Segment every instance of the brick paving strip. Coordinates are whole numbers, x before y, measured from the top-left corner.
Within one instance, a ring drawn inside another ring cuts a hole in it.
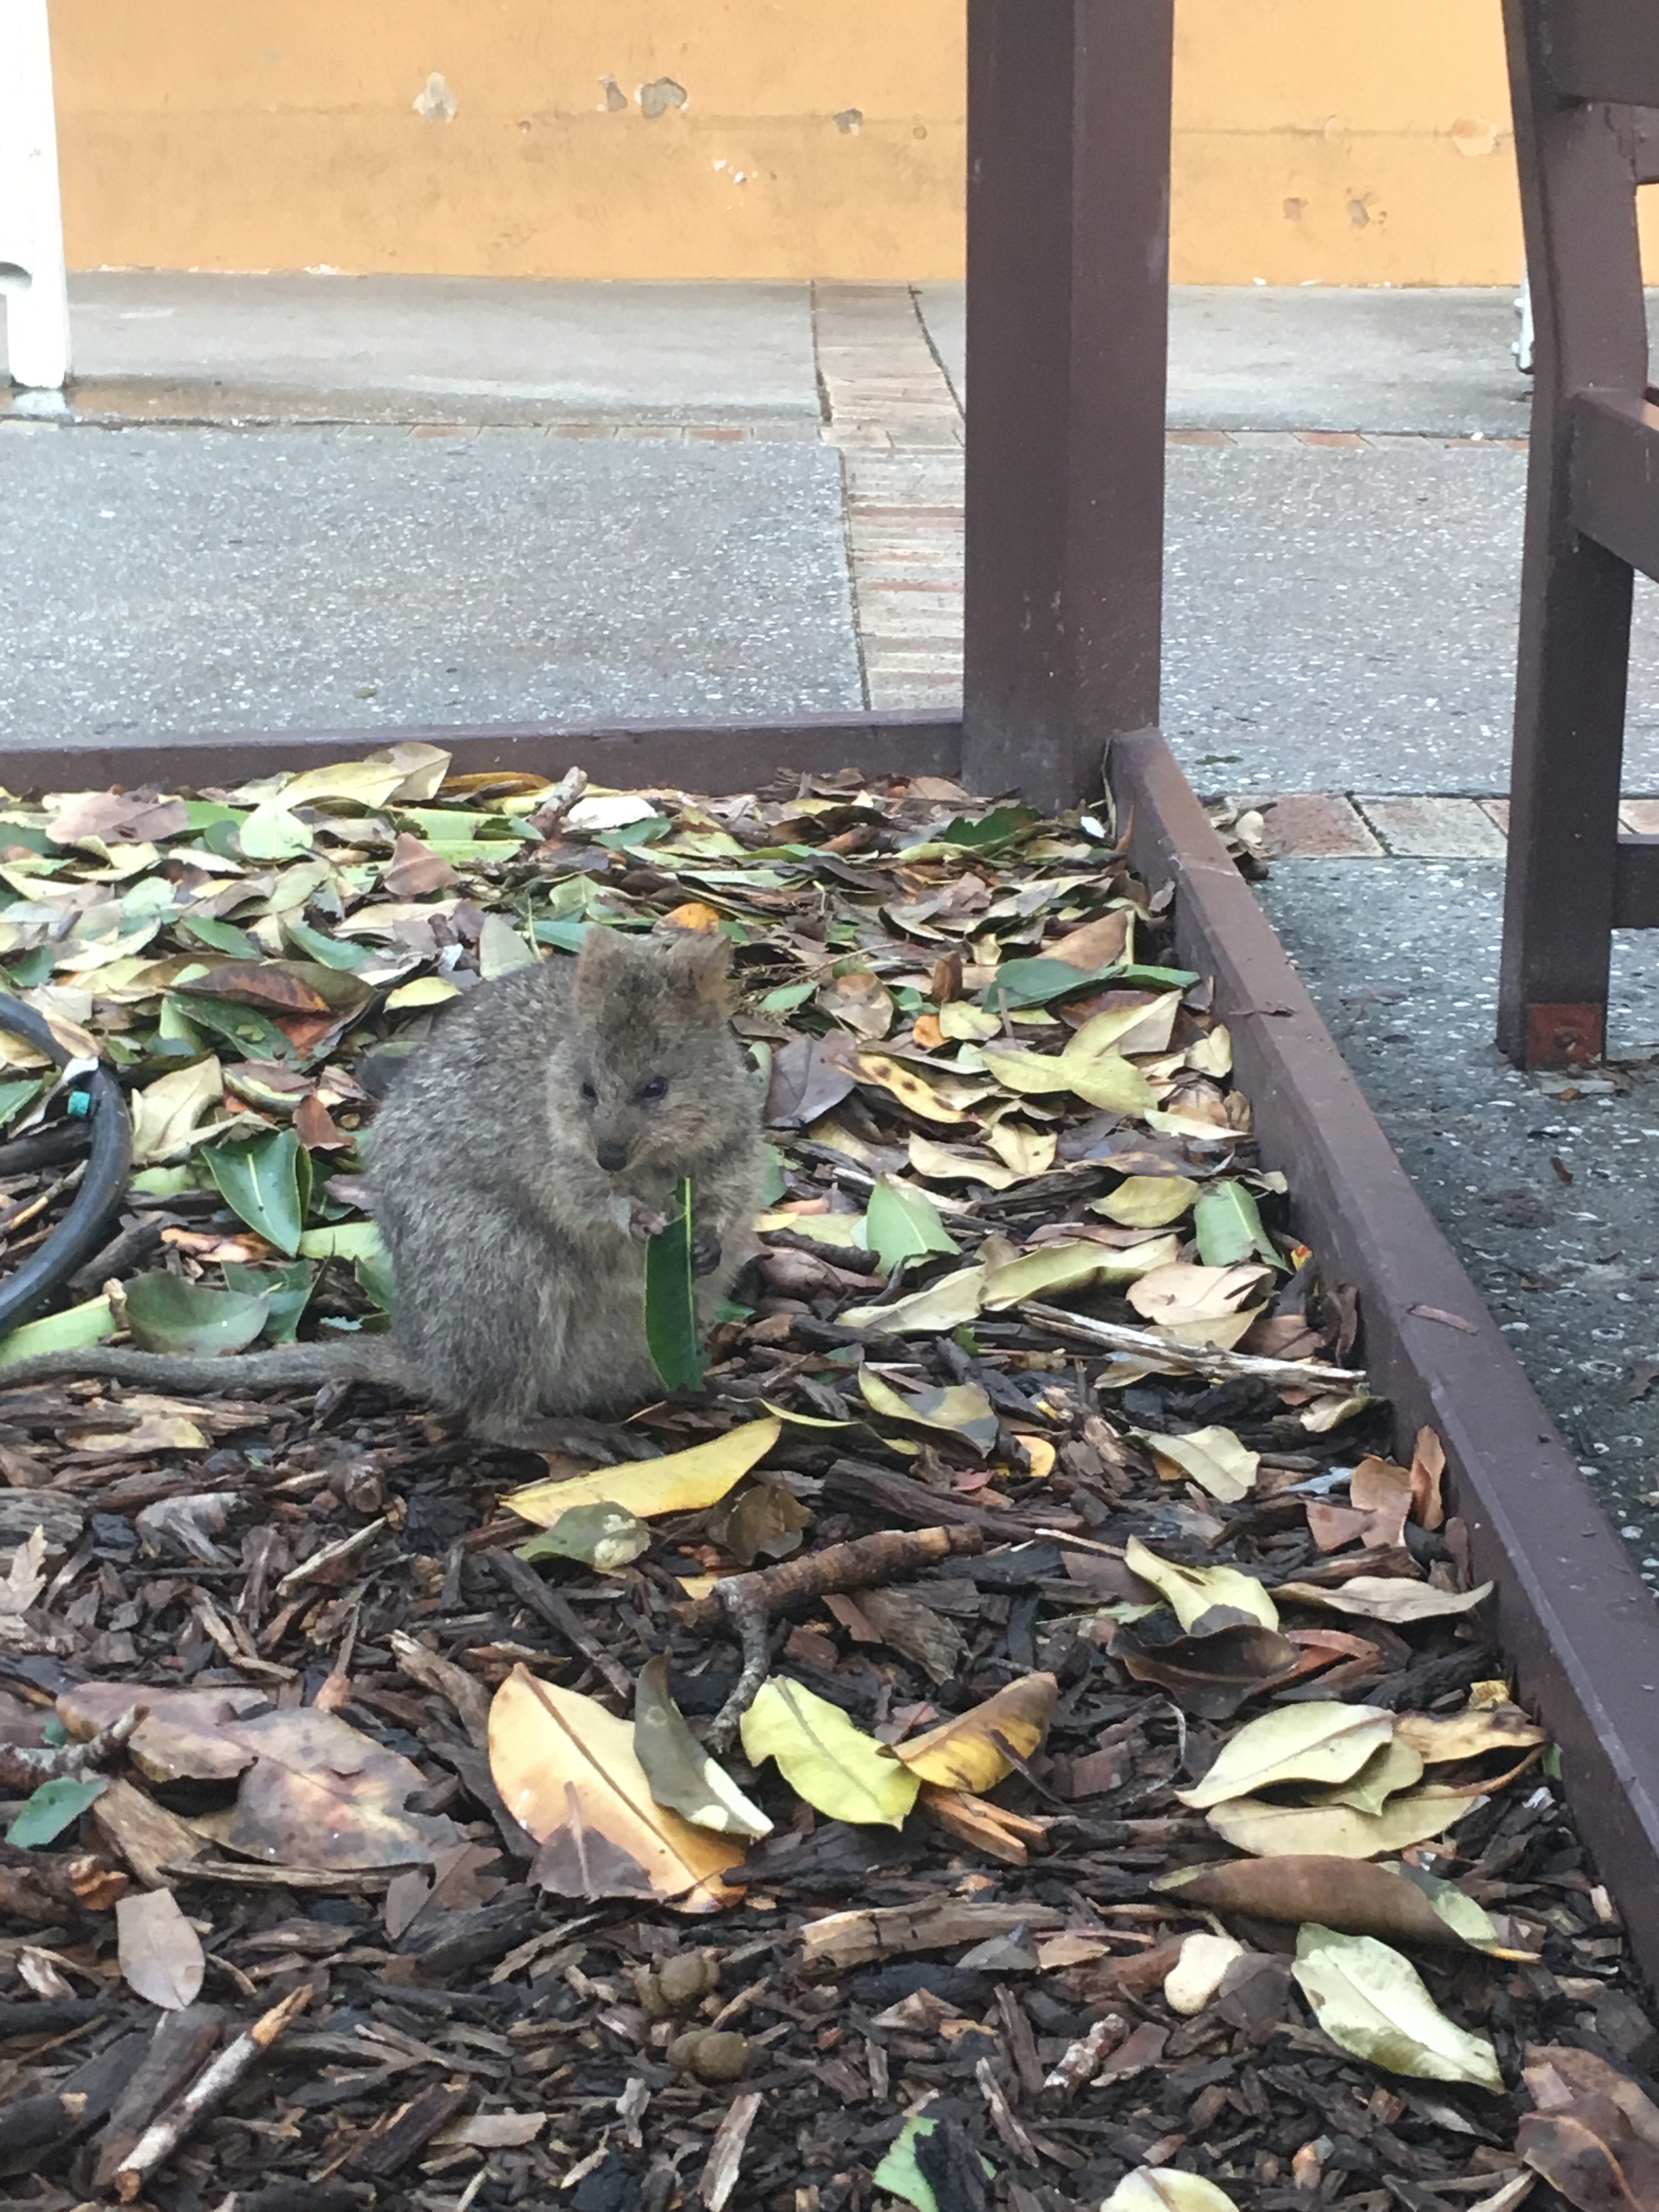
[[[1333,793],[1230,796],[1230,805],[1263,811],[1267,827],[1266,851],[1269,858],[1378,858],[1501,860],[1504,856],[1509,809],[1506,799],[1425,794],[1375,796]],[[1659,799],[1626,798],[1620,805],[1621,827],[1637,835],[1659,835]]]

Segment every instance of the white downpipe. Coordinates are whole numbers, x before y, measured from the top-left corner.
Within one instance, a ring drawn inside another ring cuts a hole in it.
[[[70,342],[46,0],[0,0],[0,301],[3,301],[6,355],[11,378],[19,386],[49,390],[61,389],[70,370]]]

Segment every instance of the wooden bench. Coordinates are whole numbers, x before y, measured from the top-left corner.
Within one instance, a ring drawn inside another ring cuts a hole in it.
[[[1528,1067],[1576,1066],[1604,1053],[1612,931],[1659,927],[1659,838],[1620,833],[1619,817],[1634,572],[1659,577],[1659,410],[1649,396],[1648,342],[1636,212],[1637,185],[1659,179],[1659,24],[1655,0],[1504,0],[1518,163],[1535,330],[1535,365],[1522,589],[1510,820],[1499,1012],[1499,1046]]]

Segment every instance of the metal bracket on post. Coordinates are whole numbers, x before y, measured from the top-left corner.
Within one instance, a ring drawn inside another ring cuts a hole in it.
[[[1070,805],[1101,792],[1103,757],[1110,739],[1156,724],[1159,689],[1173,0],[968,0],[968,228],[963,775],[979,790],[1015,787],[1043,807]]]
[[[3,301],[6,353],[12,380],[21,386],[60,390],[70,372],[70,343],[46,0],[0,0],[0,301]]]

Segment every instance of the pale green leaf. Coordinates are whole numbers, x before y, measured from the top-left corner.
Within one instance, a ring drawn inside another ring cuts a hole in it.
[[[1501,2094],[1504,2086],[1496,2052],[1489,2041],[1459,2027],[1440,2011],[1415,1968],[1402,1954],[1372,1936],[1344,1935],[1310,1923],[1299,1930],[1293,1973],[1322,2032],[1342,2049],[1386,2070],[1411,2077],[1465,2082]]]
[[[742,1742],[751,1765],[774,1759],[790,1787],[817,1812],[850,1823],[902,1826],[919,1793],[920,1779],[886,1754],[884,1747],[857,1729],[841,1709],[787,1679],[774,1676],[765,1682],[741,1722]]]

